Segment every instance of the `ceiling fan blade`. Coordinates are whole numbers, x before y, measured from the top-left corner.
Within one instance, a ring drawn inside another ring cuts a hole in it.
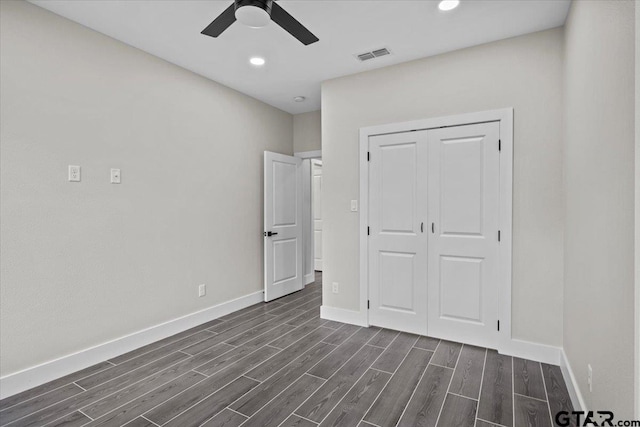
[[[224,31],[232,24],[236,21],[235,12],[235,3],[233,3],[204,29],[201,33],[202,34],[213,37],[217,37]]]
[[[298,21],[282,8],[277,3],[273,2],[271,12],[271,19],[289,33],[305,45],[308,45],[317,42],[319,39]]]

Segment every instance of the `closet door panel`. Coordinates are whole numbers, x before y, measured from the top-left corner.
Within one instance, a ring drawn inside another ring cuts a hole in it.
[[[405,133],[371,137],[369,143],[370,156],[369,169],[369,303],[369,320],[372,325],[416,333],[426,333],[427,325],[427,242],[423,223],[426,217],[426,155],[427,151],[426,132],[409,132]]]

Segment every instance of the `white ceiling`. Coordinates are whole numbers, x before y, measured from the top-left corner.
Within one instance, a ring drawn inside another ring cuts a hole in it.
[[[305,47],[273,22],[261,29],[251,29],[236,22],[217,39],[201,35],[201,31],[230,4],[231,0],[30,0],[35,4],[114,38],[293,114],[317,110],[320,106],[320,83],[325,80],[510,37],[564,25],[571,0],[462,0],[458,8],[449,12],[438,11],[437,1],[427,0],[402,1],[283,0],[278,3],[314,33],[321,41]],[[392,55],[360,63],[353,55],[387,46]],[[248,64],[248,59],[255,55],[264,57],[268,63],[260,69]],[[303,95],[308,99],[301,103],[293,102],[293,96]]]

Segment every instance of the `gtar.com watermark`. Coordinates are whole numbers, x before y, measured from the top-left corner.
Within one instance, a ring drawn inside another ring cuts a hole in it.
[[[608,411],[560,411],[555,416],[555,421],[558,426],[565,427],[573,425],[580,427],[601,427],[605,426],[616,427],[640,427],[640,420],[615,420],[614,412]]]

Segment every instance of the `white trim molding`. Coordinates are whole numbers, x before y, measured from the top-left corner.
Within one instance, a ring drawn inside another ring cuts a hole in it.
[[[263,290],[254,293],[201,310],[133,333],[57,359],[46,362],[0,378],[0,400],[5,398],[109,359],[215,319],[263,301]]]
[[[314,282],[315,280],[315,271],[313,272],[308,274],[304,276],[304,284],[307,285]]]
[[[295,151],[294,156],[299,158],[306,159],[320,159],[322,156],[322,151],[320,150],[314,150],[316,151],[296,152]]]
[[[500,164],[500,186],[499,229],[501,233],[501,241],[499,251],[498,318],[500,322],[500,329],[495,347],[501,352],[520,351],[527,345],[514,343],[511,324],[512,282],[512,204],[513,182],[513,108],[501,109],[405,122],[360,128],[359,156],[360,200],[359,233],[359,265],[360,281],[359,285],[360,299],[359,304],[360,312],[364,314],[368,322],[367,302],[368,298],[368,248],[367,229],[369,213],[369,183],[367,155],[369,148],[369,137],[376,135],[389,134],[489,122],[499,122],[501,147]],[[543,348],[532,352],[546,359],[560,361],[557,351]]]
[[[562,348],[560,365],[564,380],[575,411],[588,411],[587,406],[580,390],[578,383],[571,367],[567,355]]]
[[[366,312],[344,309],[322,305],[320,309],[320,316],[322,319],[336,321],[365,327],[369,326]]]
[[[557,347],[518,339],[514,338],[504,345],[502,347],[499,352],[504,355],[516,357],[558,366],[561,364],[561,355],[563,351],[561,347]]]

